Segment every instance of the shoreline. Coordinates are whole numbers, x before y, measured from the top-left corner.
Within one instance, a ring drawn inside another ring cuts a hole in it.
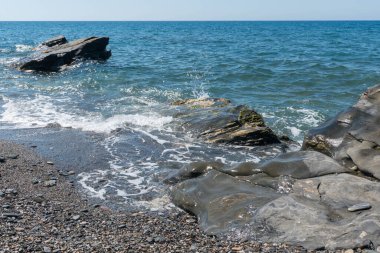
[[[204,234],[199,228],[195,217],[182,211],[175,213],[116,211],[102,205],[93,205],[75,188],[75,184],[59,172],[58,168],[38,155],[30,148],[7,141],[0,141],[0,155],[6,160],[0,163],[0,205],[1,209],[0,232],[2,236],[0,243],[0,252],[130,252],[308,252],[301,247],[282,244],[271,244],[252,241],[236,242]]]

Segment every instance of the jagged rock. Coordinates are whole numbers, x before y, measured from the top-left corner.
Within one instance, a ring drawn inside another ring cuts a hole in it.
[[[109,42],[109,37],[88,37],[90,38],[80,39],[72,42],[54,46],[49,48],[40,50],[30,57],[23,59],[15,65],[22,71],[40,71],[51,72],[63,70],[74,62],[80,59],[103,60],[107,60],[111,55],[111,51],[107,51],[106,48]]]
[[[329,174],[349,172],[349,171],[338,163],[333,159],[321,153],[314,151],[299,151],[295,152],[292,152],[281,154],[275,158],[266,162],[257,168],[259,170],[273,177],[284,176],[292,176],[293,178],[302,179],[315,177]]]
[[[180,106],[179,111],[176,116],[184,122],[183,127],[189,129],[193,134],[209,143],[222,143],[234,145],[253,146],[273,144],[277,144],[281,143],[279,139],[271,129],[265,125],[264,121],[261,115],[245,106],[232,106],[229,100],[210,98],[208,99],[191,99],[174,102],[173,105]]]
[[[380,85],[370,89],[362,95],[356,105],[339,114],[334,118],[330,120],[318,127],[309,131],[309,133],[305,138],[303,145],[303,150],[315,150],[329,155],[348,168],[357,169],[366,174],[374,177],[380,180],[380,89]]]
[[[59,45],[62,45],[68,43],[67,39],[62,35],[55,37],[45,41],[42,44],[41,42],[41,46],[51,47]]]

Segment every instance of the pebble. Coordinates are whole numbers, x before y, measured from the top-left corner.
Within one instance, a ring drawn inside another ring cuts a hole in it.
[[[345,251],[343,252],[345,253],[354,253],[354,250],[353,249],[349,249]]]
[[[17,213],[3,213],[2,215],[3,217],[14,218],[21,218],[21,215]]]
[[[350,207],[348,209],[349,212],[354,212],[358,211],[371,209],[373,207],[368,203],[359,203],[361,204],[357,204]]]
[[[17,154],[11,154],[7,156],[7,158],[12,159],[16,159],[20,156]]]
[[[242,252],[243,248],[244,247],[239,246],[236,246],[232,247],[231,251],[232,249],[232,252]]]
[[[0,197],[6,196],[4,195],[6,194],[2,191],[0,191]]]
[[[50,248],[48,247],[43,247],[43,249],[44,253],[51,253],[52,252]]]
[[[126,228],[126,225],[124,224],[120,225],[117,227],[120,229]]]
[[[5,157],[1,156],[0,157],[0,163],[4,163],[6,161]]]
[[[68,171],[67,174],[70,175],[74,175],[76,173],[73,171]]]
[[[380,246],[378,246],[376,250],[376,251],[380,253]]]
[[[47,180],[49,181],[45,181],[44,184],[45,187],[51,187],[55,186],[57,181],[55,180]]]
[[[37,179],[33,179],[32,182],[32,184],[38,184],[39,182],[39,180]]]
[[[50,161],[45,162],[49,165],[53,165],[55,164],[51,161]]]
[[[80,215],[75,215],[71,218],[74,220],[79,220],[80,219]]]

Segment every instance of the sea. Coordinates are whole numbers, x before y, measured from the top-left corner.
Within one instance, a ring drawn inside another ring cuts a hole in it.
[[[163,184],[162,179],[189,163],[199,161],[218,161],[228,164],[251,161],[260,162],[281,152],[275,149],[262,152],[259,148],[237,147],[204,143],[188,132],[179,130],[181,123],[170,108],[173,101],[189,98],[208,98],[221,97],[229,99],[236,105],[246,104],[262,114],[267,124],[279,135],[286,135],[301,144],[305,133],[354,103],[363,91],[380,82],[380,22],[363,21],[351,22],[330,22],[0,22],[0,138],[32,146],[43,155],[52,159],[63,168],[77,170],[72,179],[86,196],[99,201],[112,203],[119,208],[139,207],[157,210],[173,208],[167,193],[170,187]],[[113,56],[106,62],[79,62],[62,73],[23,73],[14,68],[12,64],[33,53],[33,49],[42,41],[63,34],[69,41],[90,36],[106,36],[110,38],[109,48]],[[46,128],[50,123],[59,124],[61,128]]]

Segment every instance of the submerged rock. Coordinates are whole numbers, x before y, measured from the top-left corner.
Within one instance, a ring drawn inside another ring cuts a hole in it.
[[[184,121],[183,127],[191,131],[193,134],[209,143],[222,143],[234,145],[253,146],[275,144],[281,143],[279,138],[270,128],[266,126],[261,115],[245,106],[235,106],[231,105],[229,100],[218,98],[209,98],[205,99],[190,99],[174,102],[173,105],[180,106],[179,111],[176,116]]]
[[[22,60],[15,65],[22,71],[36,71],[53,72],[62,70],[76,61],[81,59],[102,60],[107,60],[111,55],[111,51],[107,51],[106,48],[109,42],[109,37],[91,37],[87,38],[81,39],[68,43],[63,43],[63,38],[58,38],[45,42],[48,48],[39,50],[33,55]],[[49,48],[48,45],[54,45]]]
[[[339,114],[334,118],[330,120],[318,127],[309,131],[309,133],[305,138],[303,145],[303,150],[315,150],[323,153],[329,155],[348,168],[355,170],[356,168],[367,175],[380,179],[380,88],[380,84],[365,92],[360,98],[356,105]]]

